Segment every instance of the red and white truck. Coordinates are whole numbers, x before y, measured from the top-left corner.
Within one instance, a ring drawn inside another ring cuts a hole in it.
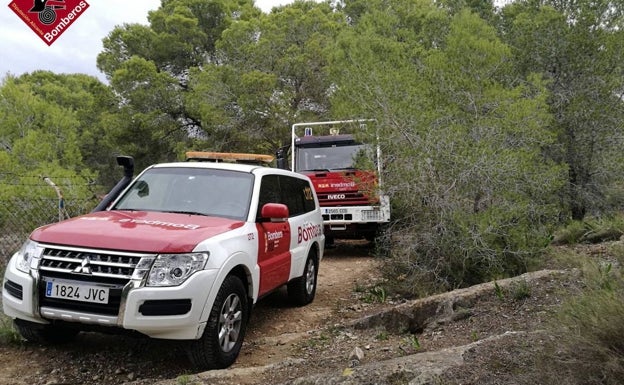
[[[376,135],[367,135],[375,138],[374,143],[362,143],[358,138],[366,136],[367,125],[374,124],[375,120],[341,120],[298,123],[291,125],[290,166],[287,161],[286,150],[278,151],[278,168],[289,168],[294,171],[308,176],[312,182],[321,206],[326,237],[329,244],[334,239],[364,239],[373,240],[377,234],[381,225],[390,222],[390,204],[389,197],[383,193],[381,179],[382,164],[381,151]]]
[[[125,167],[125,177],[93,212],[36,229],[8,262],[2,285],[2,301],[4,313],[13,319],[17,329],[25,339],[41,342],[60,342],[72,338],[80,331],[130,332],[156,338],[185,341],[191,362],[199,369],[223,368],[232,364],[239,354],[252,308],[258,299],[287,284],[288,294],[295,305],[309,304],[315,297],[318,267],[324,252],[323,224],[318,200],[309,178],[294,172],[256,165],[209,161],[157,164],[147,168],[135,178],[131,178],[133,165],[132,158],[118,158],[118,162]]]

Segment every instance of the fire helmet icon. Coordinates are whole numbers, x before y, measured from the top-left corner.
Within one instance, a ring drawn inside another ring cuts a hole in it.
[[[49,25],[53,23],[56,19],[56,9],[65,9],[64,0],[34,0],[33,8],[28,12],[38,13],[39,20],[42,24]]]

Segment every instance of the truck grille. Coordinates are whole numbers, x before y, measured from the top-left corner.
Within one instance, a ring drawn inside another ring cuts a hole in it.
[[[39,294],[39,306],[51,307],[95,314],[118,316],[121,299],[122,289],[131,279],[135,268],[141,259],[153,255],[85,249],[48,247],[44,251],[39,266],[40,275]],[[59,279],[109,287],[109,301],[105,304],[81,302],[63,299],[45,297],[45,281],[51,279]]]
[[[360,192],[327,193],[319,192],[321,193],[317,193],[320,205],[323,206],[348,205],[366,205],[371,204],[371,200],[367,196]]]

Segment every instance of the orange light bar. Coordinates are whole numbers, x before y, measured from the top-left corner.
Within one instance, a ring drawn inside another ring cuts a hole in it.
[[[274,159],[274,157],[270,155],[239,153],[226,153],[214,152],[190,151],[186,153],[186,161],[205,161],[220,162],[262,164],[266,164],[271,163]]]

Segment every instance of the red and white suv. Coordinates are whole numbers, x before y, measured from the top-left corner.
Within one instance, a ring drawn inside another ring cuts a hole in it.
[[[6,269],[2,293],[3,311],[12,318],[23,338],[44,342],[56,342],[70,339],[82,330],[120,330],[134,331],[153,338],[185,340],[191,362],[199,369],[223,368],[232,364],[239,354],[252,307],[259,298],[286,284],[289,296],[296,305],[306,305],[314,299],[319,265],[324,251],[323,223],[317,197],[308,178],[294,172],[255,165],[207,162],[181,162],[153,165],[145,170],[102,210],[36,229],[18,252],[13,255]]]

